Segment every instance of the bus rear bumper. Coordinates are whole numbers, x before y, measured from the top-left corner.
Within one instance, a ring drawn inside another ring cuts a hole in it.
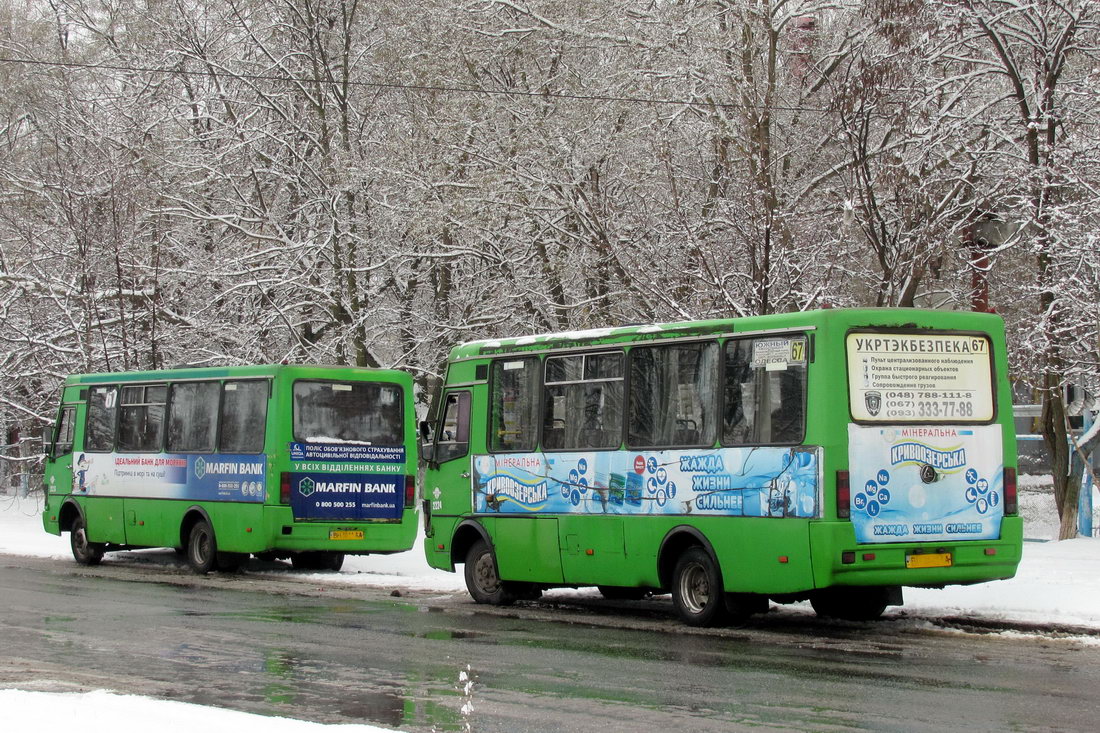
[[[351,554],[392,553],[410,550],[414,546],[417,528],[415,521],[386,523],[338,522],[294,522],[288,515],[288,522],[276,522],[269,529],[273,551],[333,551]],[[363,537],[357,536],[360,530]]]
[[[960,584],[970,584],[1014,577],[1021,558],[1022,542],[1022,519],[1014,516],[1003,518],[1000,538],[993,540],[975,540],[939,542],[872,544],[857,544],[850,522],[816,522],[811,527],[811,544],[815,549],[814,578],[815,587],[880,585],[886,586],[935,587]]]

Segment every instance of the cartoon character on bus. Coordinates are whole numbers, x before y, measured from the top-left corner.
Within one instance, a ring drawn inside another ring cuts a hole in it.
[[[87,494],[89,488],[86,483],[89,466],[89,462],[85,454],[81,453],[76,464],[77,469],[74,473],[74,493]]]

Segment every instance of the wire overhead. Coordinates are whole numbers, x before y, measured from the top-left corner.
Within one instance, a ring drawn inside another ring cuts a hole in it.
[[[825,108],[794,105],[770,105],[766,107],[738,102],[724,102],[609,95],[591,95],[562,92],[498,89],[437,85],[422,85],[349,79],[338,82],[353,86],[388,90],[493,96],[523,97],[580,101],[614,102],[650,105],[764,109],[780,111],[811,112],[826,112]],[[207,70],[191,70],[160,67],[127,66],[111,64],[91,64],[75,62],[51,61],[26,58],[0,57],[0,63],[6,63],[78,69],[206,77],[213,78],[221,76],[259,81],[329,84],[337,83],[333,80],[315,77],[278,76],[269,74],[242,72],[227,72],[223,74]]]

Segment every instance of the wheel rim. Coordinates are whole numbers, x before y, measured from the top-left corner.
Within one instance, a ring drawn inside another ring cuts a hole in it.
[[[490,553],[484,553],[477,559],[474,569],[474,580],[478,587],[483,593],[492,594],[498,590],[500,583],[495,567],[495,562]]]
[[[87,539],[84,527],[79,525],[73,532],[72,540],[74,549],[79,556],[86,556],[89,552]]]
[[[711,595],[710,588],[710,583],[705,569],[699,563],[692,563],[684,569],[679,578],[679,595],[686,610],[693,614],[701,613],[706,607],[710,600]]]
[[[204,530],[199,530],[197,539],[194,545],[194,559],[198,565],[204,565],[208,560],[211,554],[210,539],[209,533]]]

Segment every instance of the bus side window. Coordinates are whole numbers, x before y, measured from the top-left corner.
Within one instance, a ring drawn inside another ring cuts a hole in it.
[[[490,450],[494,452],[514,451],[533,451],[536,447],[538,420],[538,408],[540,372],[538,358],[496,360],[492,365],[491,376]]]
[[[628,444],[634,447],[709,446],[714,444],[717,431],[714,406],[717,402],[718,345],[712,342],[634,348],[631,352],[630,367],[628,431]]]
[[[121,410],[119,415],[118,450],[124,452],[144,452],[159,451],[162,443],[167,386],[162,384],[145,386],[123,386],[122,391]]]
[[[805,358],[784,360],[782,353],[805,354],[805,338],[779,339],[767,338],[730,340],[726,345],[722,441],[723,445],[793,444],[801,442],[804,434],[804,414],[806,375]],[[803,344],[801,349],[791,349],[791,344]]]
[[[210,453],[214,451],[218,416],[220,384],[216,381],[176,383],[172,386],[168,405],[167,448],[168,452],[189,453]]]
[[[115,439],[115,432],[117,420],[117,403],[118,391],[116,386],[101,386],[92,388],[89,396],[85,430],[84,450],[91,452],[109,452],[113,447]]]
[[[543,444],[544,449],[601,449],[618,448],[621,442],[623,410],[623,353],[608,353],[576,355],[547,358],[545,369]]]
[[[264,447],[269,386],[265,380],[249,380],[247,381],[226,381],[223,386],[223,396],[220,414],[220,430],[219,451],[223,453],[255,453],[262,452]]]
[[[435,460],[440,463],[467,455],[469,442],[470,394],[467,390],[447,394],[437,439],[435,453]]]
[[[72,452],[74,439],[76,407],[72,406],[62,407],[54,433],[52,457],[56,458],[67,455]]]

